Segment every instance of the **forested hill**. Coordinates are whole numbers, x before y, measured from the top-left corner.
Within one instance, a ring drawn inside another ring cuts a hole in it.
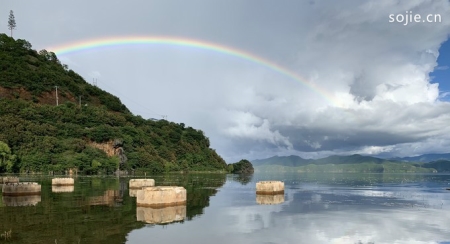
[[[38,52],[32,49],[31,44],[24,40],[15,40],[4,34],[0,34],[0,155],[0,172],[44,172],[53,171],[57,173],[74,168],[88,174],[113,172],[122,161],[121,168],[125,169],[157,173],[171,171],[225,171],[227,166],[223,159],[210,147],[209,140],[202,131],[164,120],[154,121],[133,115],[121,102],[118,98],[88,83],[79,75],[60,62],[54,53],[43,50]],[[55,86],[58,87],[58,106],[56,106]],[[82,101],[81,107],[79,101],[80,96]]]
[[[379,173],[383,172],[390,173],[420,172],[424,173],[435,172],[450,172],[450,160],[440,160],[427,163],[417,162],[406,162],[395,160],[389,160],[368,156],[355,154],[353,155],[341,156],[335,155],[319,159],[304,159],[295,155],[280,157],[277,156],[265,159],[255,160],[252,161],[256,171],[265,172],[274,172],[278,171],[295,172],[366,172]]]

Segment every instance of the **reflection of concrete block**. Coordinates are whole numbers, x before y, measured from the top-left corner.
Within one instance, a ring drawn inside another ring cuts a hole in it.
[[[136,197],[137,195],[137,191],[141,189],[129,189],[129,196],[132,197]]]
[[[159,186],[157,187],[145,187],[141,189],[143,190],[138,190],[137,195],[137,206],[154,207],[172,206],[177,205],[182,205],[186,203],[186,189],[182,187],[172,186]]]
[[[37,183],[31,182],[27,182],[23,183],[19,183],[3,184],[2,190],[2,194],[5,196],[15,196],[34,195],[40,195],[41,191],[41,187],[42,186]]]
[[[150,187],[155,186],[155,182],[154,179],[131,179],[129,182],[129,188],[136,188],[141,189],[143,187]]]
[[[279,204],[284,202],[284,194],[274,195],[258,195],[257,193],[256,198],[256,202],[259,204],[264,205],[268,205]]]
[[[74,185],[74,179],[72,178],[53,178],[52,181],[52,185],[61,186],[67,186]]]
[[[73,192],[74,190],[74,186],[72,185],[52,185],[52,192],[56,193],[69,192]]]
[[[13,183],[19,183],[19,178],[17,177],[0,177],[0,184]]]
[[[3,203],[6,206],[34,206],[41,202],[41,196],[39,195],[30,195],[28,196],[4,196],[2,197]]]
[[[256,183],[256,193],[259,194],[274,194],[272,195],[280,194],[284,194],[284,182],[278,181],[261,181]]]
[[[111,206],[115,204],[116,203],[122,202],[123,200],[118,190],[108,190],[106,191],[105,192],[103,196],[101,196],[89,197],[89,205],[104,205]]]
[[[173,206],[161,208],[141,207],[137,207],[136,210],[137,221],[140,221],[152,224],[162,224],[185,220],[186,216],[186,205],[180,205],[178,206]]]

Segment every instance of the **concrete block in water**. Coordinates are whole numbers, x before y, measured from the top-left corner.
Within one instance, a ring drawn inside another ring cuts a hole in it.
[[[72,185],[52,185],[52,192],[57,193],[69,192],[73,192],[74,190],[74,186]]]
[[[261,181],[256,183],[256,194],[267,194],[271,195],[284,194],[284,182],[278,181]]]
[[[283,203],[285,201],[284,194],[272,195],[261,195],[257,194],[256,196],[256,200],[257,204],[266,205],[271,205]]]
[[[27,182],[23,183],[13,183],[3,184],[2,191],[3,196],[16,196],[35,195],[40,195],[41,193],[41,185],[37,183],[33,182]]]
[[[186,205],[181,205],[177,206],[173,206],[161,208],[141,207],[137,207],[136,210],[137,221],[140,221],[151,224],[164,224],[173,222],[182,221],[186,218]]]
[[[129,188],[132,189],[132,188],[137,189],[141,189],[143,187],[150,187],[155,186],[155,180],[153,179],[131,179],[129,182]]]
[[[137,188],[133,189],[129,189],[129,196],[132,197],[136,197],[137,195],[137,191],[143,189],[141,188],[139,189]]]
[[[41,195],[30,195],[26,196],[3,196],[2,199],[4,205],[7,206],[34,206],[41,202]]]
[[[0,184],[15,183],[19,183],[19,178],[17,177],[0,177]]]
[[[58,186],[67,186],[74,185],[74,179],[72,178],[53,178],[52,181],[52,187],[53,185]]]
[[[158,186],[156,187],[145,187],[137,191],[137,206],[148,207],[162,207],[171,206],[182,205],[186,203],[187,195],[185,187],[169,186]]]

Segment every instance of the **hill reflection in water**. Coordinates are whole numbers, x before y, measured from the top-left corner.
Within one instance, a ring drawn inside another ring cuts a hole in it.
[[[30,199],[26,200],[0,198],[0,232],[11,231],[10,243],[78,243],[148,243],[150,239],[162,243],[309,243],[444,243],[450,239],[450,194],[446,189],[450,182],[450,175],[435,174],[256,174],[249,176],[214,174],[174,174],[163,176],[155,176],[156,185],[183,186],[188,192],[186,205],[160,209],[136,208],[136,198],[130,197],[128,186],[129,178],[89,177],[77,177],[73,192],[52,192],[51,179],[43,177],[26,179],[42,183],[42,193],[37,200]],[[285,184],[285,194],[267,199],[257,199],[255,183],[264,180],[282,180]]]
[[[34,178],[27,176],[27,180],[33,180],[42,184],[42,192],[40,196],[22,197],[22,199],[3,197],[0,203],[0,232],[11,231],[10,243],[125,243],[127,234],[132,230],[144,227],[147,223],[158,224],[183,223],[203,214],[205,208],[209,206],[210,198],[218,192],[218,188],[222,187],[227,179],[225,174],[172,174],[163,176],[154,176],[157,185],[177,185],[185,187],[188,193],[186,206],[179,206],[175,209],[144,209],[136,207],[136,199],[129,196],[128,182],[130,178],[100,177],[78,177],[75,181],[75,186],[70,189],[54,189],[51,185],[51,178],[41,177]]]

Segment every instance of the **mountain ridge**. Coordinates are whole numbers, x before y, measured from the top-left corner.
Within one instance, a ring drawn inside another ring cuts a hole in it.
[[[321,165],[326,164],[348,164],[369,163],[373,163],[380,164],[389,162],[402,163],[400,162],[419,163],[428,163],[441,160],[450,160],[450,153],[443,154],[425,154],[417,156],[411,157],[381,158],[370,156],[358,154],[346,155],[333,155],[322,158],[314,159],[306,159],[296,155],[284,156],[273,156],[268,158],[262,159],[251,160],[252,164],[256,166],[273,164],[272,165],[292,166],[294,167],[301,166],[311,164]]]

